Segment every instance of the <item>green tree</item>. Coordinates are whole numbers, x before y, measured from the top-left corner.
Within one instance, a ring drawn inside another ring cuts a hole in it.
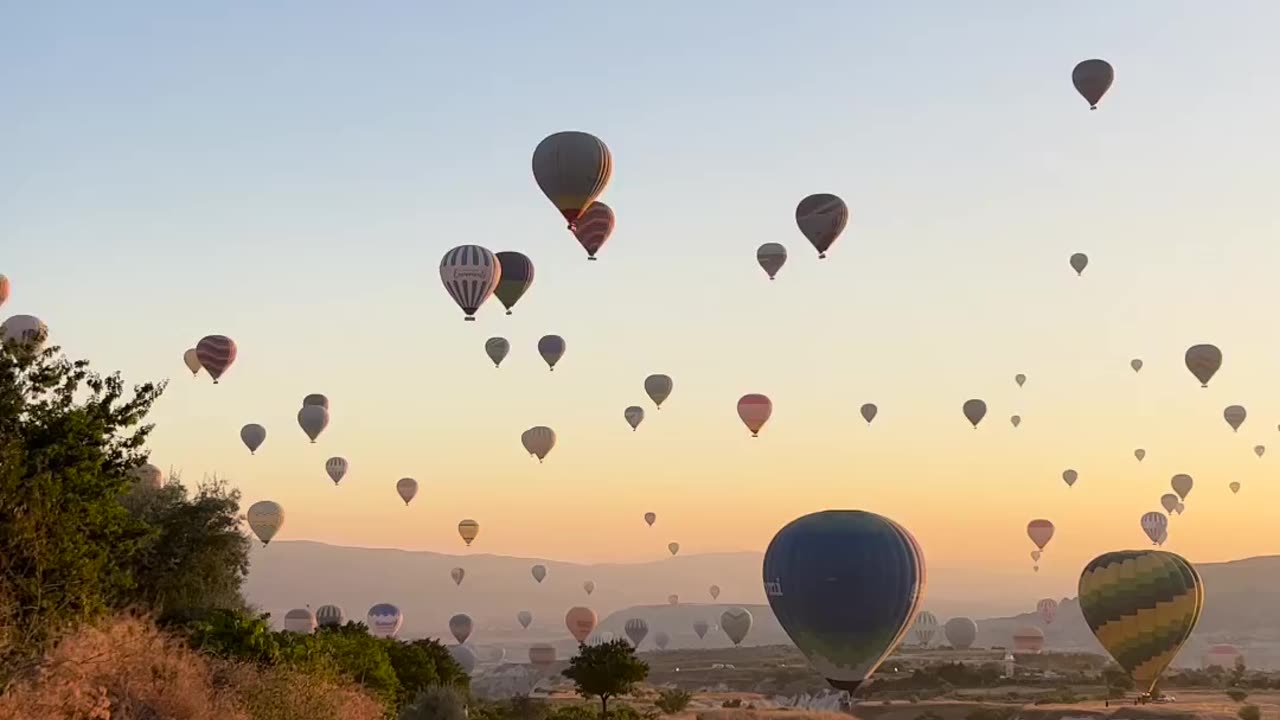
[[[460,689],[450,686],[432,686],[424,689],[417,693],[413,701],[401,710],[399,716],[399,720],[467,720],[467,697]]]
[[[0,594],[12,602],[11,625],[25,632],[21,642],[28,647],[48,639],[67,624],[89,618],[129,599],[131,557],[148,535],[146,526],[127,512],[118,499],[133,483],[130,471],[147,460],[143,447],[152,427],[142,422],[164,388],[164,383],[136,385],[129,393],[118,373],[104,377],[91,371],[87,361],[69,361],[53,347],[37,353],[9,342],[0,348]]]
[[[269,615],[254,616],[244,612],[225,609],[218,609],[209,613],[205,619],[191,623],[189,641],[194,649],[218,657],[263,665],[273,665],[281,660],[283,649],[280,634],[273,631],[269,623]]]
[[[596,645],[580,645],[578,654],[572,658],[567,668],[561,674],[574,682],[577,692],[584,697],[599,697],[601,701],[601,718],[608,718],[608,703],[611,698],[630,693],[636,683],[643,681],[648,676],[649,666],[636,656],[634,648],[624,639]]]
[[[1236,661],[1228,676],[1227,684],[1231,687],[1238,687],[1243,686],[1247,670],[1247,667],[1242,656],[1236,658]]]
[[[240,492],[216,477],[199,483],[192,498],[177,476],[172,476],[160,490],[130,493],[121,500],[135,517],[147,524],[152,530],[133,557],[131,567],[136,587],[133,593],[136,602],[155,611],[161,618],[182,621],[200,617],[214,609],[243,609],[245,605],[241,590],[249,569],[250,541],[241,528],[239,516]]]
[[[657,708],[666,714],[672,715],[677,714],[686,709],[692,700],[692,696],[689,691],[678,689],[672,689],[662,690],[654,703]]]
[[[445,647],[435,639],[423,639],[406,642],[388,638],[383,640],[391,666],[398,681],[398,705],[403,707],[411,702],[417,702],[416,698],[425,690],[439,686],[445,686],[464,690],[469,687],[469,678]]]

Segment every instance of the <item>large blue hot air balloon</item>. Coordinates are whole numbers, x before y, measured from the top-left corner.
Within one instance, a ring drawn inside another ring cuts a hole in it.
[[[814,667],[834,688],[854,692],[904,638],[924,598],[925,570],[922,552],[912,535],[892,520],[869,512],[853,510],[830,510],[802,516],[782,528],[769,544],[763,563],[763,580],[769,603],[780,624]]]

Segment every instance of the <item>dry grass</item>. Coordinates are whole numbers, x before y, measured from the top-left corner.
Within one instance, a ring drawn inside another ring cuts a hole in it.
[[[305,676],[283,669],[261,671],[255,667],[228,665],[202,657],[146,620],[135,617],[118,617],[97,626],[86,627],[58,643],[32,677],[11,687],[0,700],[0,720],[330,720],[377,720],[383,717],[381,706],[354,686]]]
[[[712,710],[696,711],[696,720],[850,720],[850,715],[834,712],[795,710],[758,710],[736,709]]]

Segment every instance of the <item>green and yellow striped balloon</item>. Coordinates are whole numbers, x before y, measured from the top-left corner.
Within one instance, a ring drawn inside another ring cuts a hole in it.
[[[1087,624],[1103,646],[1142,691],[1153,692],[1161,674],[1176,656],[1196,625],[1203,607],[1204,593],[1201,578],[1191,564],[1177,554],[1156,550],[1108,552],[1094,559],[1084,568],[1079,581],[1079,604]]]

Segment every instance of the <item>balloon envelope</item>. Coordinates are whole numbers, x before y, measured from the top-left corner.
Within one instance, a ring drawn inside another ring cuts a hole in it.
[[[1079,579],[1079,602],[1081,611],[1090,629],[1113,658],[1143,692],[1152,692],[1161,674],[1173,660],[1195,627],[1203,607],[1204,589],[1200,576],[1191,564],[1179,556],[1165,551],[1145,550],[1111,552],[1098,556],[1086,565]]]
[[[753,617],[746,608],[736,607],[723,611],[720,620],[720,627],[735,646],[740,645],[752,627]]]
[[[737,405],[738,416],[751,432],[753,437],[757,437],[759,432],[772,415],[772,403],[767,396],[760,394],[748,394],[741,397]]]
[[[540,668],[544,668],[548,667],[556,661],[557,655],[555,647],[547,644],[535,644],[530,647],[528,652],[530,663],[536,667]]]
[[[711,585],[709,589],[709,593],[713,600],[717,600],[721,592],[721,588],[717,585]]]
[[[709,629],[709,624],[704,620],[700,619],[694,621],[692,626],[695,633],[700,639],[703,639]]]
[[[771,607],[780,624],[818,672],[835,688],[853,692],[901,642],[923,599],[925,568],[919,545],[905,529],[891,520],[869,512],[828,510],[800,517],[781,529],[769,544],[763,563],[764,588]]]
[[[644,408],[637,406],[630,406],[624,409],[624,419],[634,431],[644,419]]]
[[[1180,502],[1178,496],[1172,493],[1167,493],[1161,496],[1161,504],[1167,513],[1171,514],[1175,512]]]
[[[1184,474],[1179,474],[1172,477],[1170,483],[1171,487],[1177,495],[1179,499],[1184,500],[1191,490],[1194,483],[1193,479],[1190,475]]]
[[[325,467],[326,473],[336,486],[345,476],[349,467],[349,463],[345,458],[339,457],[331,457],[326,462]]]
[[[975,643],[978,628],[976,624],[970,617],[957,617],[947,621],[943,627],[945,639],[951,647],[961,650],[970,648]]]
[[[1243,406],[1237,405],[1231,405],[1224,409],[1223,415],[1225,420],[1232,429],[1237,431],[1247,417],[1247,411]]]
[[[202,365],[199,359],[198,353],[195,348],[190,348],[184,352],[183,361],[188,370],[192,373],[194,378],[202,368]]]
[[[797,224],[802,233],[806,237],[819,253],[819,258],[826,258],[826,252],[846,227],[849,217],[848,207],[842,199],[832,194],[821,193],[807,196],[796,207],[795,216]]]
[[[911,627],[911,632],[917,644],[926,647],[930,644],[938,628],[939,624],[936,615],[929,611],[922,611],[916,617],[914,622]]]
[[[1015,383],[1020,387],[1024,386],[1026,379],[1026,375],[1020,373],[1015,375]]]
[[[1136,372],[1140,371],[1143,366],[1143,360],[1135,358],[1130,361],[1131,368]]]
[[[465,569],[460,567],[456,567],[451,570],[450,575],[456,585],[460,586],[465,577]]]
[[[650,512],[645,512],[644,519],[648,526],[652,527],[656,520],[656,513]]]
[[[1067,469],[1061,474],[1064,481],[1069,487],[1074,485],[1078,478],[1078,473],[1073,469]]]
[[[298,424],[313,444],[328,425],[329,421],[329,412],[325,407],[318,405],[305,405],[299,411],[297,417]]]
[[[450,618],[448,623],[450,631],[459,644],[465,643],[472,633],[473,627],[473,622],[469,615],[459,613],[454,615]]]
[[[1039,654],[1043,649],[1045,642],[1044,632],[1037,627],[1029,626],[1024,626],[1016,630],[1013,636],[1013,652],[1021,654]]]
[[[673,542],[668,544],[669,553],[673,556],[677,555],[680,549],[679,543]]]
[[[526,610],[523,610],[517,613],[517,619],[523,628],[527,629],[533,620],[533,616],[531,612]]]
[[[379,603],[369,609],[366,619],[371,634],[377,637],[394,637],[399,631],[403,622],[403,615],[397,606],[387,603]]]
[[[530,259],[522,253],[511,251],[505,251],[494,254],[500,266],[500,276],[493,293],[507,310],[509,316],[513,307],[529,288],[534,280],[534,267]]]
[[[1164,513],[1158,512],[1147,512],[1140,519],[1140,525],[1145,534],[1152,540],[1153,544],[1159,545],[1163,543],[1167,535],[1168,518]]]
[[[501,280],[502,271],[500,263],[494,253],[478,245],[463,245],[451,249],[442,258],[439,269],[441,280],[447,292],[463,311],[465,320],[473,321],[475,313],[494,291]]]
[[[1146,454],[1145,449],[1139,448],[1134,450],[1134,455],[1136,459],[1140,462],[1145,458]]]
[[[416,480],[412,478],[406,477],[397,481],[396,488],[397,493],[407,506],[417,494],[419,486]]]
[[[1200,381],[1203,387],[1207,387],[1208,383],[1220,368],[1223,360],[1222,352],[1216,346],[1209,344],[1191,346],[1185,353],[1184,361],[1188,369],[1196,379]]]
[[[163,471],[155,465],[150,463],[145,463],[133,469],[132,474],[139,484],[150,489],[159,489],[163,484]]]
[[[595,588],[594,582],[590,581],[585,581],[583,585],[584,590],[587,595],[591,595]]]
[[[265,500],[256,502],[250,506],[246,514],[246,518],[250,528],[259,539],[266,546],[277,533],[284,523],[284,509],[277,503]]]
[[[541,564],[539,564],[532,566],[531,573],[536,582],[541,583],[545,578],[547,574],[547,570],[545,566]]]
[[[597,616],[594,610],[581,606],[577,606],[570,609],[566,614],[565,623],[571,635],[580,643],[584,642],[595,628],[597,623]]]
[[[611,235],[614,229],[616,220],[613,210],[607,205],[599,200],[591,203],[579,217],[573,227],[573,232],[578,241],[587,252],[589,260],[596,260],[596,255]]]
[[[1069,262],[1070,266],[1076,271],[1078,275],[1082,275],[1087,266],[1089,261],[1087,255],[1080,253],[1075,253],[1070,257]]]
[[[197,356],[202,366],[216,384],[220,378],[234,362],[237,356],[237,347],[234,341],[224,335],[210,335],[201,339],[196,346]]]
[[[9,279],[4,275],[0,273],[0,306],[2,306],[8,299],[10,295],[10,288],[11,288]]]
[[[645,378],[644,387],[646,393],[659,409],[664,401],[669,397],[673,389],[673,380],[668,375],[662,374],[651,374]]]
[[[965,402],[962,407],[963,414],[976,430],[977,426],[985,416],[987,409],[986,403],[980,399],[970,399]]]
[[[315,615],[318,627],[336,627],[344,625],[346,621],[345,611],[339,606],[329,604],[321,606],[317,609]]]
[[[1058,609],[1058,602],[1051,598],[1045,598],[1037,602],[1037,611],[1042,620],[1045,624],[1051,624],[1056,617]]]
[[[478,523],[471,519],[464,519],[458,523],[458,531],[460,536],[464,541],[468,547],[478,535],[479,527]]]
[[[509,353],[510,347],[509,341],[501,337],[490,337],[485,344],[485,351],[487,355],[497,368],[501,363]]]
[[[1052,522],[1044,519],[1036,519],[1029,522],[1027,528],[1027,532],[1028,536],[1039,549],[1043,550],[1048,543],[1053,538],[1055,528]]]
[[[635,647],[639,647],[648,633],[649,629],[647,622],[641,618],[629,618],[624,625],[624,632]]]
[[[521,437],[522,443],[527,452],[538,457],[539,461],[543,461],[556,444],[556,433],[551,429],[544,426],[535,426],[524,432]]]
[[[1241,487],[1241,483],[1237,481],[1233,481],[1229,484],[1229,488],[1233,494],[1238,493]]]
[[[532,168],[535,180],[542,191],[573,228],[581,215],[603,191],[610,179],[612,171],[612,158],[607,146],[598,138],[588,133],[576,131],[563,131],[547,136],[536,146],[532,160]]]
[[[772,281],[784,265],[787,259],[787,252],[785,247],[779,243],[769,242],[759,246],[756,256],[758,263]]]
[[[283,628],[284,631],[304,634],[308,634],[314,631],[317,626],[317,620],[315,616],[309,609],[303,608],[297,608],[288,611],[284,617]]]
[[[1072,71],[1072,81],[1076,90],[1089,103],[1091,111],[1096,109],[1098,103],[1111,86],[1114,79],[1114,71],[1112,67],[1107,61],[1099,59],[1090,59],[1078,63]]]
[[[665,650],[670,641],[670,637],[666,632],[660,631],[655,633],[654,640],[655,645],[657,646],[659,650]]]
[[[328,410],[330,407],[330,402],[326,395],[318,393],[314,393],[306,395],[302,402],[302,406],[318,405]]]
[[[477,663],[477,658],[474,652],[467,646],[458,643],[458,645],[448,646],[448,651],[455,661],[468,675],[473,672]]]
[[[240,431],[240,437],[244,445],[254,454],[258,448],[262,445],[266,438],[266,431],[265,427],[259,424],[245,424]]]
[[[878,409],[876,405],[872,403],[866,403],[861,406],[860,413],[864,420],[869,424],[874,420],[878,412]]]

